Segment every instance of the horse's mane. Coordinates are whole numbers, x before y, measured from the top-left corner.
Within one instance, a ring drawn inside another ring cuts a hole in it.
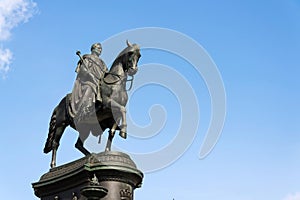
[[[125,56],[127,56],[128,53],[124,54],[120,56],[117,57],[114,61],[109,71],[111,73],[117,72],[116,71],[116,66],[120,63],[124,64],[124,60]]]
[[[109,71],[111,73],[116,72],[116,66],[120,63],[122,63],[123,57],[124,55],[121,56],[115,59]]]

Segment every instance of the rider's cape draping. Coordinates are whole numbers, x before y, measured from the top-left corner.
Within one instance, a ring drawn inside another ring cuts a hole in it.
[[[103,77],[103,73],[107,70],[107,68],[104,62],[98,57],[94,55],[93,55],[88,54],[83,56],[84,62],[79,61],[78,65],[80,65],[77,77],[74,84],[73,90],[71,96],[71,115],[76,116],[78,112],[81,108],[81,106],[84,106],[84,102],[87,102],[91,98],[93,103],[100,99],[100,87],[101,77]],[[80,71],[82,67],[85,67],[93,78],[93,79],[87,76],[84,76]]]

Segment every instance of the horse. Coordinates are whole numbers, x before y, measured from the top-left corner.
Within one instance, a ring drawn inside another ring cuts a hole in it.
[[[84,146],[84,142],[90,133],[96,136],[99,136],[99,143],[101,139],[101,136],[106,129],[110,129],[109,132],[105,151],[110,151],[112,142],[116,131],[118,130],[120,136],[126,139],[127,135],[126,108],[125,109],[128,99],[126,84],[128,81],[132,81],[129,89],[131,89],[134,76],[138,70],[137,64],[141,55],[139,46],[136,44],[132,44],[127,41],[127,46],[117,57],[114,61],[109,71],[105,76],[99,87],[101,87],[102,103],[98,102],[95,103],[95,108],[94,115],[96,120],[87,120],[76,123],[70,109],[71,93],[67,94],[54,109],[50,120],[48,136],[45,144],[44,151],[46,154],[52,151],[52,156],[50,166],[52,168],[56,166],[56,155],[60,140],[66,127],[70,126],[80,134],[75,145],[78,150],[82,152],[86,156],[91,154]],[[132,79],[128,80],[128,76],[132,76]]]

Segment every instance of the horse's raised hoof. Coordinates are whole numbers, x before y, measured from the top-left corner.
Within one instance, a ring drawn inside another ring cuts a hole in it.
[[[127,137],[127,133],[123,131],[120,131],[119,135],[123,138],[126,139]]]

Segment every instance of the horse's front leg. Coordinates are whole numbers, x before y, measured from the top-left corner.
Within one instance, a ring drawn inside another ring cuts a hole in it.
[[[121,114],[122,123],[120,127],[121,128],[120,133],[119,135],[123,138],[126,139],[127,137],[127,127],[126,114],[126,110],[125,106],[122,105],[116,102],[116,101],[112,99],[110,100],[111,104],[111,109],[117,111],[117,113],[113,112],[114,117],[115,116],[119,116],[117,115]]]
[[[126,115],[126,111],[125,106],[123,110],[121,110],[122,119],[122,123],[120,128],[121,128],[119,135],[123,138],[126,139],[127,137],[127,126]]]
[[[111,151],[111,147],[113,138],[115,134],[116,129],[118,125],[118,122],[115,122],[110,131],[109,130],[109,134],[106,146],[105,151]],[[116,120],[118,121],[120,120]]]

